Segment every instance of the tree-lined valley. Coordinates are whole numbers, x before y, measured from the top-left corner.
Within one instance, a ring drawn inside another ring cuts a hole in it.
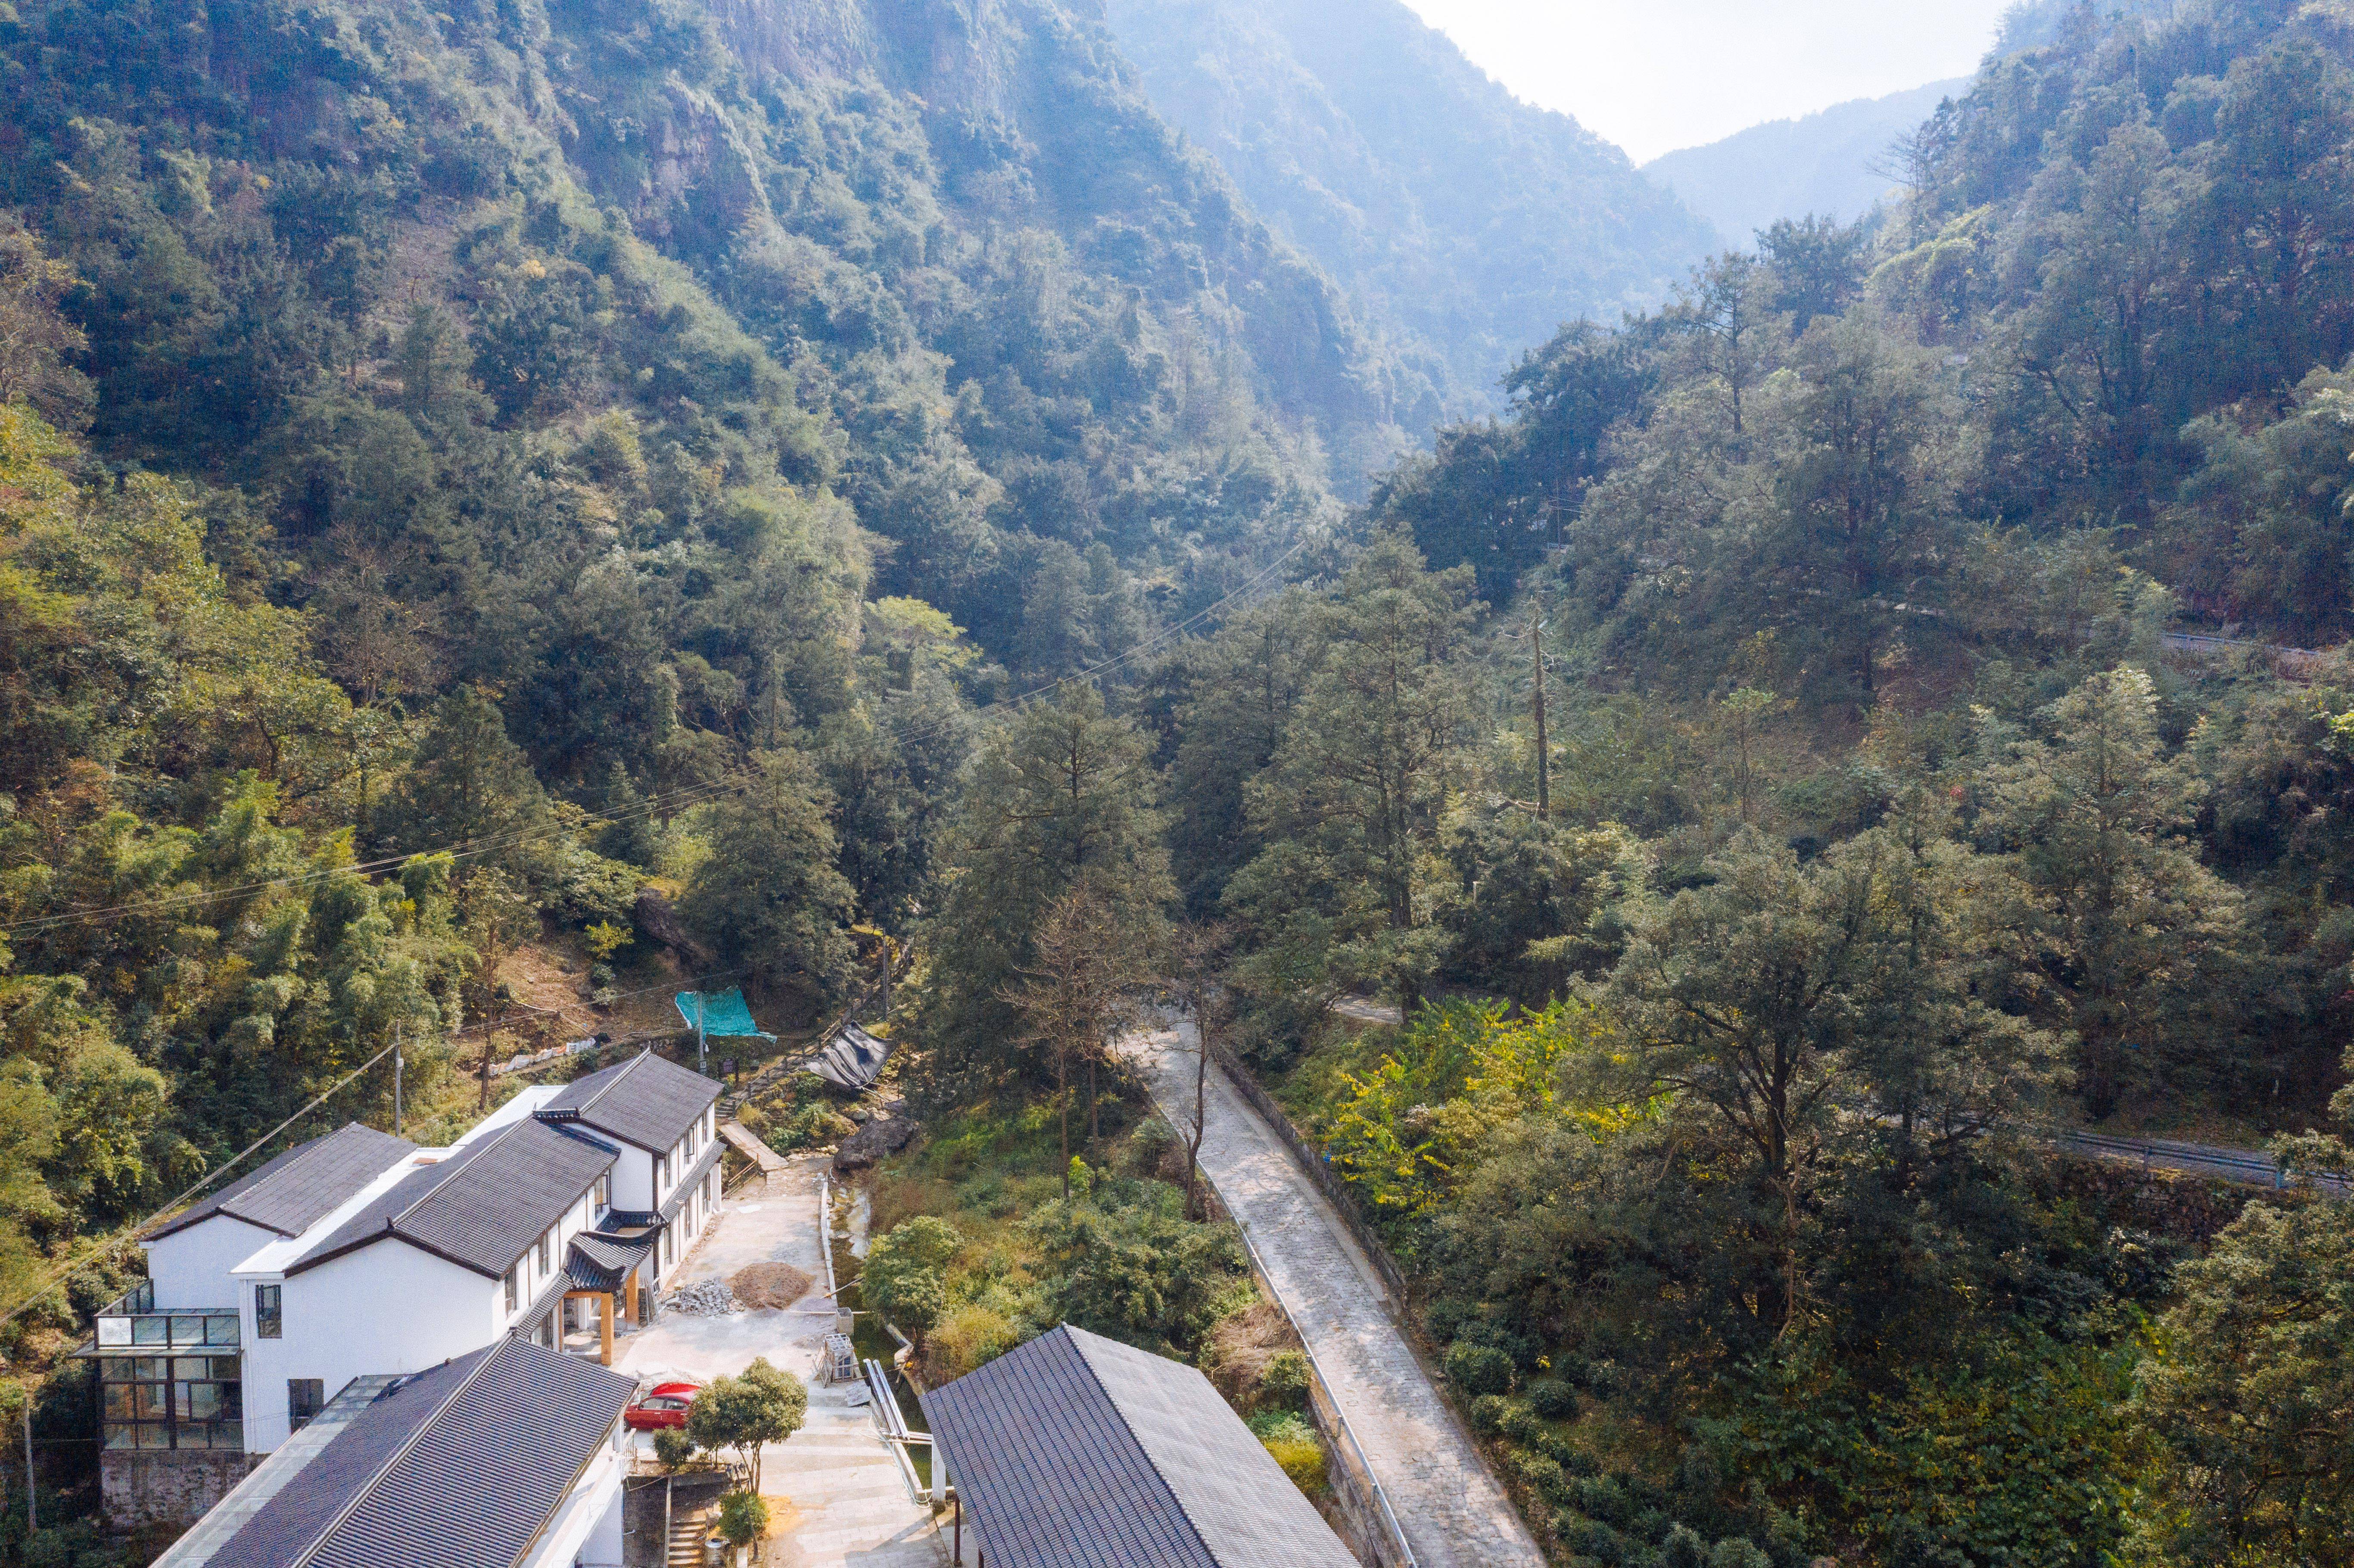
[[[248,1145],[392,1116],[397,1044],[410,1136],[446,1142],[525,1077],[492,1068],[574,1030],[673,1037],[673,991],[740,985],[790,1048],[888,974],[892,1085],[925,1133],[873,1174],[868,1287],[938,1382],[1066,1323],[1203,1365],[1303,1487],[1330,1504],[1304,1381],[1177,1118],[1154,1114],[1121,1037],[1182,1016],[1280,1105],[1406,1279],[1414,1338],[1543,1552],[1577,1566],[2354,1564],[2354,1212],[2311,1178],[2354,1168],[2354,11],[2338,0],[2020,5],[1978,73],[1885,154],[1892,194],[1867,216],[1789,213],[1734,247],[1576,122],[1521,105],[1400,6],[991,0],[966,6],[591,0],[16,0],[0,10],[0,1330],[14,1414],[29,1402],[58,1508],[0,1514],[0,1556],[42,1565],[150,1562],[164,1542],[108,1528],[82,1462],[93,1397],[68,1352],[137,1269],[137,1227]],[[2274,1187],[2158,1176],[2062,1151],[2077,1129],[2255,1151]],[[743,1114],[779,1150],[839,1142],[846,1107],[806,1076]]]

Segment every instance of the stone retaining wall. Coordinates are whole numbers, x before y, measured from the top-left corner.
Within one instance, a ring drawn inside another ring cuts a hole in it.
[[[245,1476],[258,1460],[243,1453],[222,1450],[105,1450],[101,1457],[101,1496],[106,1515],[117,1529],[130,1529],[146,1525],[190,1526],[221,1500]]]

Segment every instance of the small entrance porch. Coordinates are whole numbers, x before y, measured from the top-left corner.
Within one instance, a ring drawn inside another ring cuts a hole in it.
[[[557,1319],[560,1343],[567,1352],[592,1357],[610,1368],[613,1364],[615,1339],[619,1324],[635,1330],[651,1315],[653,1271],[651,1262],[654,1236],[625,1237],[601,1234],[576,1235],[567,1255],[567,1284]]]

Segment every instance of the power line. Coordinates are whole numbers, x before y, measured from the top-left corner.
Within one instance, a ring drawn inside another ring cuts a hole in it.
[[[127,1235],[133,1237],[161,1218],[176,1211],[192,1197],[276,1138],[279,1134],[391,1054],[398,1046],[388,1045],[236,1155],[209,1172],[131,1229]],[[6,1323],[48,1293],[58,1278],[127,1239],[119,1234],[58,1266],[45,1277],[40,1286],[0,1314],[0,1324]]]

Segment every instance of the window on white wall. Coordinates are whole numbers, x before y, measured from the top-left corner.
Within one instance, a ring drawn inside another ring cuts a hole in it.
[[[519,1261],[504,1275],[504,1309],[509,1315],[517,1310],[520,1304],[522,1261]]]
[[[540,1237],[536,1245],[536,1263],[538,1273],[544,1276],[550,1272],[554,1233],[552,1228]]]
[[[254,1287],[256,1330],[257,1338],[274,1339],[282,1337],[281,1286],[278,1284],[258,1284]]]

